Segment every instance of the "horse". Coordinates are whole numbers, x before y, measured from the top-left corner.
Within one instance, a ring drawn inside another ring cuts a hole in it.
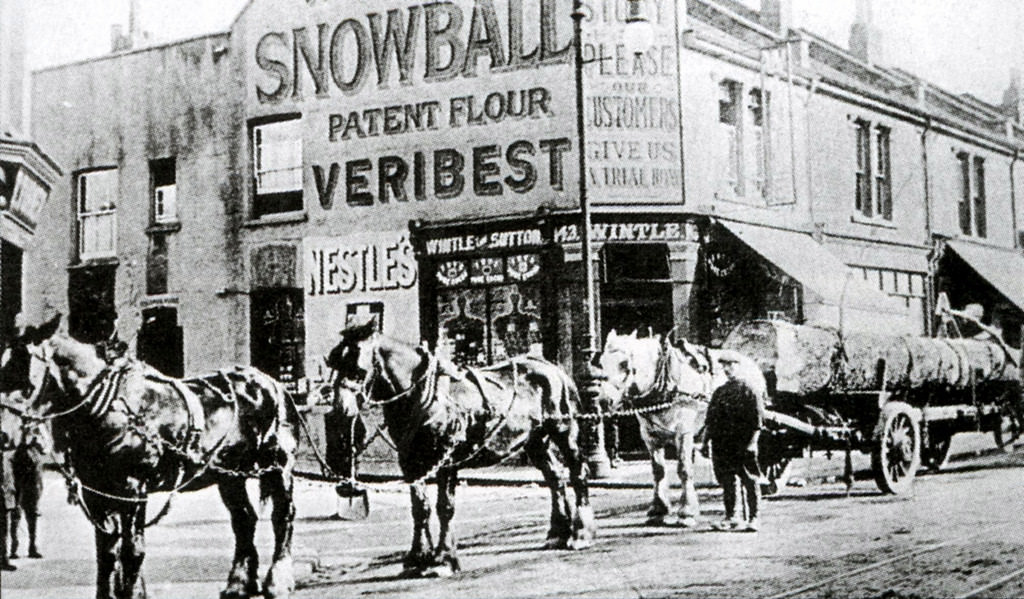
[[[637,409],[641,435],[650,456],[653,478],[653,500],[647,512],[647,523],[655,525],[680,525],[685,528],[695,526],[700,512],[699,501],[694,484],[693,450],[696,436],[702,429],[708,403],[714,390],[728,380],[720,369],[715,368],[717,351],[682,341],[679,347],[671,344],[666,337],[638,337],[635,331],[628,335],[622,335],[613,330],[607,335],[603,350],[598,357],[599,367],[605,379],[600,386],[599,401],[613,409]],[[682,488],[678,512],[673,515],[669,483],[666,477],[665,448],[673,446],[677,454],[677,471]],[[739,364],[737,372],[759,392],[764,393],[766,386],[763,375],[754,361],[748,358]]]
[[[453,520],[459,469],[494,465],[522,449],[542,474],[550,490],[552,510],[545,548],[584,549],[592,544],[596,528],[589,498],[586,464],[577,443],[580,397],[573,380],[559,367],[543,359],[523,356],[483,369],[461,369],[422,348],[379,334],[373,321],[342,330],[339,401],[357,412],[369,404],[382,407],[385,425],[396,447],[403,480],[410,485],[414,540],[403,560],[403,576],[449,576],[460,570]],[[435,474],[437,489],[436,510],[439,522],[437,545],[433,546],[430,528],[431,511],[424,484]],[[568,468],[576,506],[570,505],[561,466],[557,464],[556,447]]]
[[[141,568],[144,561],[147,495],[157,491],[192,491],[215,484],[230,515],[236,548],[222,599],[238,599],[262,593],[266,597],[287,597],[294,589],[291,548],[294,515],[293,490],[297,416],[282,385],[267,375],[251,367],[232,367],[189,379],[168,378],[142,362],[123,358],[109,365],[97,356],[95,347],[58,333],[51,334],[31,345],[33,364],[41,364],[24,384],[47,412],[33,416],[52,420],[55,447],[66,454],[66,473],[77,482],[71,488],[95,530],[97,599],[146,597]],[[258,557],[254,542],[257,515],[246,493],[246,478],[259,477],[262,500],[273,502],[272,521],[275,539],[273,560],[261,589],[258,577]],[[164,515],[171,504],[169,500],[151,524]]]

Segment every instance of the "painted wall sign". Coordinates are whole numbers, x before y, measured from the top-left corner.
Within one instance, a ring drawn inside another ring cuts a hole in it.
[[[305,372],[313,384],[324,381],[327,375],[323,360],[339,340],[338,333],[355,318],[362,319],[371,314],[382,314],[383,333],[418,344],[419,340],[418,316],[417,265],[406,231],[390,231],[379,233],[363,233],[334,237],[306,237],[302,244],[302,273],[305,317]]]
[[[330,239],[314,242],[320,238],[306,239],[306,293],[310,296],[337,295],[413,288],[417,280],[417,268],[412,246],[405,235],[391,242],[375,241],[355,244],[346,238]]]
[[[540,229],[523,229],[521,230],[501,231],[478,235],[470,234],[461,236],[432,239],[427,240],[425,245],[428,255],[438,255],[494,249],[505,249],[530,246],[538,246],[544,243]]]
[[[456,200],[474,205],[476,213],[522,211],[544,204],[554,207],[576,206],[578,171],[571,5],[563,0],[459,0],[425,3],[408,0],[383,0],[374,3],[331,1],[305,3],[283,0],[259,0],[243,16],[253,25],[247,37],[247,89],[252,116],[301,112],[304,194],[306,207],[329,211],[381,208],[397,215],[436,210],[421,202]]]
[[[681,241],[699,241],[699,231],[697,225],[693,223],[654,222],[626,222],[622,223],[591,223],[591,240],[597,242],[658,242]],[[568,224],[555,229],[554,238],[555,243],[571,243],[580,241],[579,228],[574,224]]]
[[[627,0],[597,0],[588,3],[591,9],[583,24],[585,73],[586,179],[589,196],[593,203],[682,202],[682,166],[677,41],[676,37],[677,3],[684,0],[651,0],[644,3],[655,32],[653,44],[641,54],[632,54],[623,43]]]

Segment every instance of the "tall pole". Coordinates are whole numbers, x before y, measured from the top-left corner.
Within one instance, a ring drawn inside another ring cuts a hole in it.
[[[582,34],[583,6],[582,0],[574,0],[572,16],[573,24],[574,65],[577,121],[579,186],[578,191],[580,206],[580,233],[585,293],[586,326],[583,353],[584,361],[581,369],[584,392],[589,400],[590,406],[597,414],[591,441],[586,448],[587,460],[593,477],[600,478],[609,475],[610,462],[604,447],[604,424],[599,403],[595,401],[597,394],[595,387],[597,377],[590,364],[597,354],[597,310],[595,294],[595,280],[590,233],[591,227],[591,210],[586,181],[585,131]]]

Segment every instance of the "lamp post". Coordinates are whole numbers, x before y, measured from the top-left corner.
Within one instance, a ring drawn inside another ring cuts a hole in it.
[[[586,163],[583,67],[586,63],[583,57],[582,21],[585,16],[582,0],[574,0],[572,10],[577,129],[579,152],[578,170],[579,174],[580,232],[585,298],[586,327],[584,336],[583,363],[578,377],[583,381],[583,391],[597,417],[587,450],[587,459],[592,477],[601,478],[608,476],[611,466],[604,444],[604,423],[601,406],[595,401],[602,374],[591,364],[598,352],[597,312],[594,265],[591,237],[591,206],[586,183]],[[639,54],[649,45],[654,32],[643,11],[642,0],[627,0],[627,17],[623,41],[629,51]]]
[[[600,406],[596,399],[598,394],[599,374],[591,363],[597,354],[597,312],[592,248],[590,236],[591,222],[591,210],[586,181],[585,127],[583,71],[584,63],[582,45],[582,21],[584,16],[582,0],[574,0],[572,15],[573,25],[574,66],[578,147],[580,222],[581,255],[583,263],[583,275],[585,291],[585,307],[586,327],[584,335],[583,362],[577,377],[582,383],[581,387],[590,409],[597,413],[597,418],[585,450],[590,473],[595,478],[608,477],[611,465],[604,444],[604,425]]]

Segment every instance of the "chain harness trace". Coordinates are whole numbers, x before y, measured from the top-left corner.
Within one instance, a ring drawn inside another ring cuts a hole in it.
[[[220,450],[229,435],[224,434],[212,448],[199,458],[187,448],[194,439],[194,423],[190,423],[190,433],[185,448],[147,430],[145,417],[131,409],[123,395],[117,395],[115,400],[127,413],[129,430],[147,443],[152,443],[197,469],[193,475],[182,481],[183,468],[162,509],[145,526],[153,526],[166,516],[176,495],[209,471],[219,475],[241,478],[259,478],[269,473],[283,471],[283,466],[276,464],[250,469],[233,469],[217,464]],[[418,478],[410,482],[367,483],[358,481],[357,476],[345,476],[334,471],[321,453],[306,421],[290,393],[283,392],[290,406],[298,416],[298,422],[322,471],[321,475],[295,470],[297,477],[343,485],[355,490],[366,488],[381,492],[400,490],[425,483],[443,469],[460,467],[477,457],[501,431],[508,415],[502,415],[477,449],[461,461],[452,460],[458,445],[454,439],[448,440],[438,461]],[[655,404],[611,411],[542,415],[542,421],[559,423],[573,421],[594,422],[602,419],[641,416],[666,410],[689,401],[708,402],[707,392],[669,391],[669,358],[664,350],[659,357],[655,382],[646,392],[632,395],[625,391],[622,398],[634,405],[645,398],[669,395],[669,399]],[[450,376],[439,367],[439,358],[424,348],[419,349],[425,354],[428,364],[423,374],[407,387],[384,399],[373,398],[371,392],[379,376],[385,379],[379,350],[375,345],[371,367],[362,382],[348,381],[350,390],[362,398],[367,407],[359,406],[360,414],[394,403],[423,388],[422,402],[425,406],[437,400],[439,377]],[[101,531],[110,532],[88,510],[83,491],[114,501],[139,504],[148,503],[145,495],[131,496],[111,494],[83,484],[65,458],[56,453],[51,444],[49,454],[65,479],[71,501],[79,505],[92,525]],[[0,409],[6,409],[28,421],[46,422],[69,415],[88,405],[101,415],[111,408],[114,401],[105,401],[105,406],[97,407],[103,380],[118,375],[109,365],[90,384],[82,400],[70,408],[57,412],[40,413],[5,402],[0,402]],[[233,416],[237,416],[238,400],[231,382],[227,380],[230,397],[203,379],[197,379],[232,406]],[[386,426],[377,425],[366,447],[379,436],[393,449],[399,447],[386,431]],[[509,361],[512,367],[514,393],[506,412],[511,409],[518,396],[519,369],[514,358]],[[501,465],[519,454],[523,444],[521,439],[512,444],[514,448],[496,463]],[[44,377],[43,383],[32,394],[31,406],[41,396],[49,377]],[[56,368],[52,361],[32,353],[33,358],[44,361],[47,369]],[[387,381],[393,390],[397,388],[391,381]],[[161,376],[162,381],[175,381]]]

